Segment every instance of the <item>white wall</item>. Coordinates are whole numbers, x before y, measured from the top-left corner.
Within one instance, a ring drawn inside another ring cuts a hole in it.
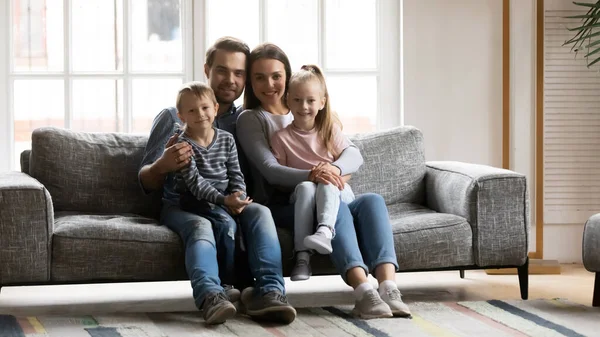
[[[404,124],[418,127],[424,134],[427,160],[457,160],[501,167],[502,111],[502,0],[404,0],[403,14],[404,88]]]
[[[404,100],[404,124],[416,126],[424,132],[427,160],[458,160],[501,167],[502,149],[502,0],[403,0]],[[510,106],[511,131],[510,168],[527,176],[530,191],[531,221],[530,250],[535,251],[535,114],[536,0],[510,0],[511,65],[510,74],[511,79]],[[544,259],[556,259],[562,262],[581,262],[582,224],[566,224],[562,225],[544,225]]]

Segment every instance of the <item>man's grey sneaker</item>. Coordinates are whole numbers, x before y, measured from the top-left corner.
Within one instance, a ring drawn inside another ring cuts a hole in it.
[[[370,289],[364,293],[361,300],[356,300],[354,309],[352,311],[353,315],[363,319],[384,318],[393,317],[392,311],[388,305],[381,298],[378,293],[375,289]]]
[[[331,254],[333,250],[331,243],[331,239],[328,239],[323,233],[319,232],[315,232],[315,234],[305,237],[303,241],[304,245],[308,248],[316,251],[321,254]]]
[[[401,293],[397,288],[392,290],[387,290],[382,296],[381,294],[381,299],[389,306],[394,316],[401,317],[411,317],[411,313],[408,306],[402,301],[401,297]]]
[[[241,292],[237,289],[233,287],[235,286],[229,285],[223,285],[224,291],[228,298],[230,302],[234,303],[235,302],[239,301],[241,294]]]
[[[220,324],[224,323],[228,319],[234,317],[236,313],[236,309],[234,305],[228,300],[227,295],[223,292],[219,292],[217,293],[211,293],[206,296],[202,304],[203,316],[204,319],[207,324]]]
[[[288,302],[286,296],[277,291],[271,291],[262,296],[256,295],[253,287],[249,287],[242,290],[241,301],[245,309],[245,313],[253,319],[261,321],[267,321],[284,324],[290,324],[296,319],[296,311]]]
[[[300,260],[297,260],[295,265],[291,272],[290,276],[290,280],[293,281],[299,281],[308,280],[312,274],[310,263],[309,261],[302,259],[298,259]]]

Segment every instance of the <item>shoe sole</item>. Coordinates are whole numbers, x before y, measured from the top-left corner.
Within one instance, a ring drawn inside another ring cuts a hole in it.
[[[291,282],[292,281],[302,281],[307,280],[309,279],[311,275],[294,275],[290,277]]]
[[[236,314],[237,310],[233,304],[225,306],[224,306],[216,311],[209,317],[206,319],[206,323],[210,325],[220,324],[224,323],[227,319],[233,318]]]
[[[352,314],[354,314],[352,315],[361,319],[370,319],[385,318],[389,318],[394,317],[393,313],[385,313],[373,315],[365,314],[363,314],[358,311],[353,309]]]
[[[307,248],[312,249],[323,255],[327,255],[332,253],[332,248],[328,246],[322,245],[318,242],[310,241],[312,240],[308,240],[304,239],[304,244]]]
[[[273,322],[277,323],[290,324],[295,320],[296,316],[296,310],[292,307],[270,307],[265,309],[257,310],[246,310],[246,314],[255,320]]]
[[[400,311],[392,311],[393,316],[396,317],[412,318],[412,316],[410,312]]]

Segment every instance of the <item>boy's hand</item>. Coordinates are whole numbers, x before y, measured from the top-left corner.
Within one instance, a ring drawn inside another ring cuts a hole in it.
[[[192,148],[187,142],[177,143],[178,135],[176,134],[169,139],[165,147],[166,147],[163,153],[156,163],[158,169],[161,174],[165,174],[179,170],[189,164],[192,153]]]
[[[252,203],[252,199],[246,197],[245,200],[239,197],[247,195],[241,191],[237,191],[226,196],[224,202],[227,207],[231,210],[233,214],[237,214],[241,213],[248,204]]]

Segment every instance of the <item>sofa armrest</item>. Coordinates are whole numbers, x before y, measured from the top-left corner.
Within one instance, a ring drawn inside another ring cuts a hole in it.
[[[50,247],[54,220],[53,207],[50,195],[44,186],[36,180],[25,173],[17,172],[1,172],[0,177],[0,285],[35,283],[46,282],[50,280]]]
[[[495,266],[514,265],[519,266],[525,263],[528,253],[529,227],[529,205],[526,176],[512,171],[481,165],[445,161],[427,162],[426,178],[426,202],[428,207],[438,212],[455,214],[465,218],[473,228],[473,244],[475,261],[478,266]]]

